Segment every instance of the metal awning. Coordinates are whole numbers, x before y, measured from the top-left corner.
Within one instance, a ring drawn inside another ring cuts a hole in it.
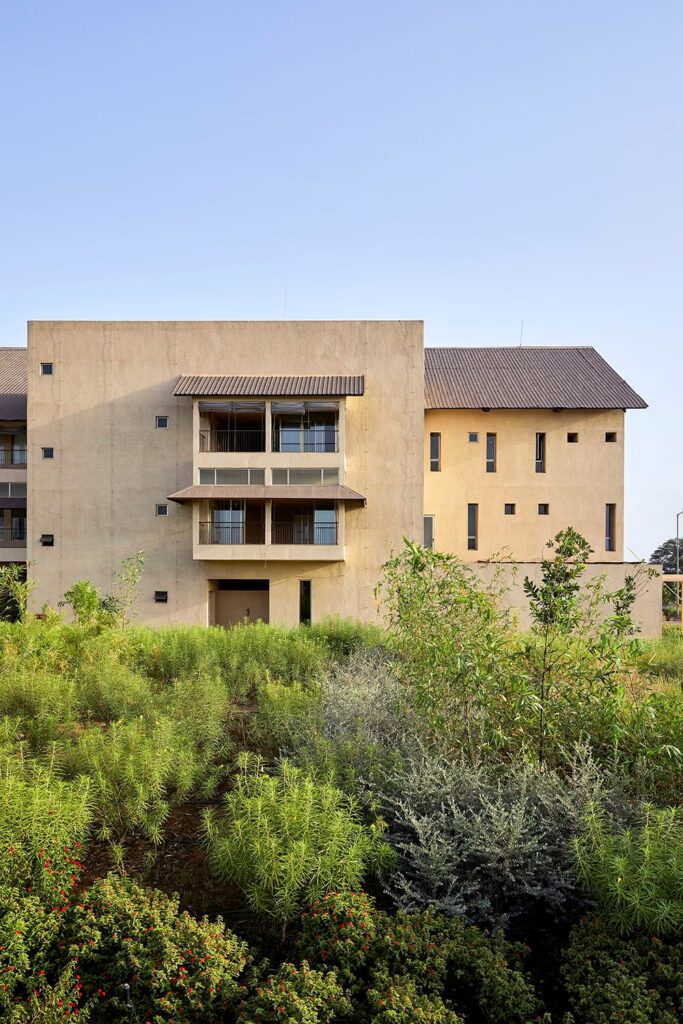
[[[229,499],[244,500],[329,500],[361,503],[365,505],[365,497],[348,487],[340,485],[192,485],[168,496],[168,499],[178,503],[185,503],[202,500],[225,500]]]
[[[301,397],[330,396],[330,397],[359,396],[364,395],[364,375],[296,376],[228,376],[186,375],[179,378],[173,391],[174,396],[209,397],[213,396],[242,397],[252,396],[261,398],[294,396]]]

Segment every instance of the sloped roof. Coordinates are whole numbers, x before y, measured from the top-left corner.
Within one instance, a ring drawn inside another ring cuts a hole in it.
[[[359,396],[364,394],[364,375],[346,376],[191,376],[180,376],[173,392],[174,396],[249,396],[270,397],[293,396],[301,397],[314,396]]]
[[[523,408],[630,409],[646,408],[647,404],[592,347],[524,347],[458,348],[425,348],[425,409]]]
[[[26,347],[0,347],[0,420],[23,421],[27,416],[27,375],[28,355]]]
[[[192,485],[170,495],[168,499],[180,503],[211,499],[298,500],[333,500],[365,503],[366,499],[359,493],[343,485]]]

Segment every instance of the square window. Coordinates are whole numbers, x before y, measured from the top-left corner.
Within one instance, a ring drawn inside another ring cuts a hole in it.
[[[504,511],[505,515],[516,515],[516,505],[513,503],[506,503],[504,506]]]
[[[42,447],[42,455],[43,459],[54,459],[54,447]]]
[[[156,504],[156,515],[159,517],[164,517],[168,516],[168,505],[164,504]]]
[[[538,508],[538,514],[545,516],[549,515],[549,503],[539,503]]]
[[[41,375],[53,375],[53,362],[41,362],[40,367]]]
[[[617,432],[605,432],[605,442],[610,443],[617,443]]]
[[[568,432],[567,437],[567,443],[578,443],[579,436],[577,432]]]
[[[164,429],[168,428],[169,418],[170,417],[162,415],[160,416],[156,416],[156,429]]]
[[[468,432],[468,443],[478,443],[479,439],[479,435],[478,432]]]
[[[168,603],[168,592],[166,591],[159,590],[154,592],[154,599],[155,603]]]
[[[54,546],[54,534],[42,534],[40,538],[40,542],[42,546],[50,547]]]

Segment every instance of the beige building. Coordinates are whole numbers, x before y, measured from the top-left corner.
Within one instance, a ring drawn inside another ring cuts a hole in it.
[[[245,618],[289,625],[334,614],[370,621],[377,615],[373,593],[382,562],[410,536],[479,566],[484,576],[492,556],[523,563],[521,575],[536,575],[546,540],[568,524],[580,531],[594,548],[592,573],[607,571],[615,586],[624,575],[623,528],[624,411],[646,405],[592,348],[423,349],[422,322],[286,322],[31,322],[27,349],[0,349],[0,419],[5,455],[0,461],[1,559],[32,562],[34,608],[56,604],[74,581],[86,577],[107,593],[120,561],[140,549],[146,558],[137,614],[146,623],[228,624]],[[655,586],[637,609],[647,633],[659,628],[659,597]],[[519,588],[513,587],[511,602],[524,608]],[[28,529],[26,533],[26,465],[28,461]]]

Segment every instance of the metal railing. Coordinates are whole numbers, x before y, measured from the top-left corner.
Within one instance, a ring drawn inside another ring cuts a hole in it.
[[[265,429],[246,430],[238,429],[203,429],[199,431],[200,452],[223,452],[227,453],[234,452],[265,452]]]
[[[25,467],[27,464],[27,448],[16,448],[11,450],[0,448],[0,468],[13,467]]]
[[[199,522],[199,544],[208,544],[239,545],[250,544],[265,544],[265,523],[239,523]]]
[[[332,523],[281,523],[273,522],[271,528],[271,544],[309,545],[336,545],[338,541],[338,523]]]
[[[274,428],[272,434],[272,450],[276,452],[294,453],[307,452],[333,453],[338,451],[338,429],[330,427],[313,427],[299,429],[293,428]]]
[[[8,527],[0,525],[0,547],[8,548],[15,547],[26,547],[26,530],[25,525]]]

